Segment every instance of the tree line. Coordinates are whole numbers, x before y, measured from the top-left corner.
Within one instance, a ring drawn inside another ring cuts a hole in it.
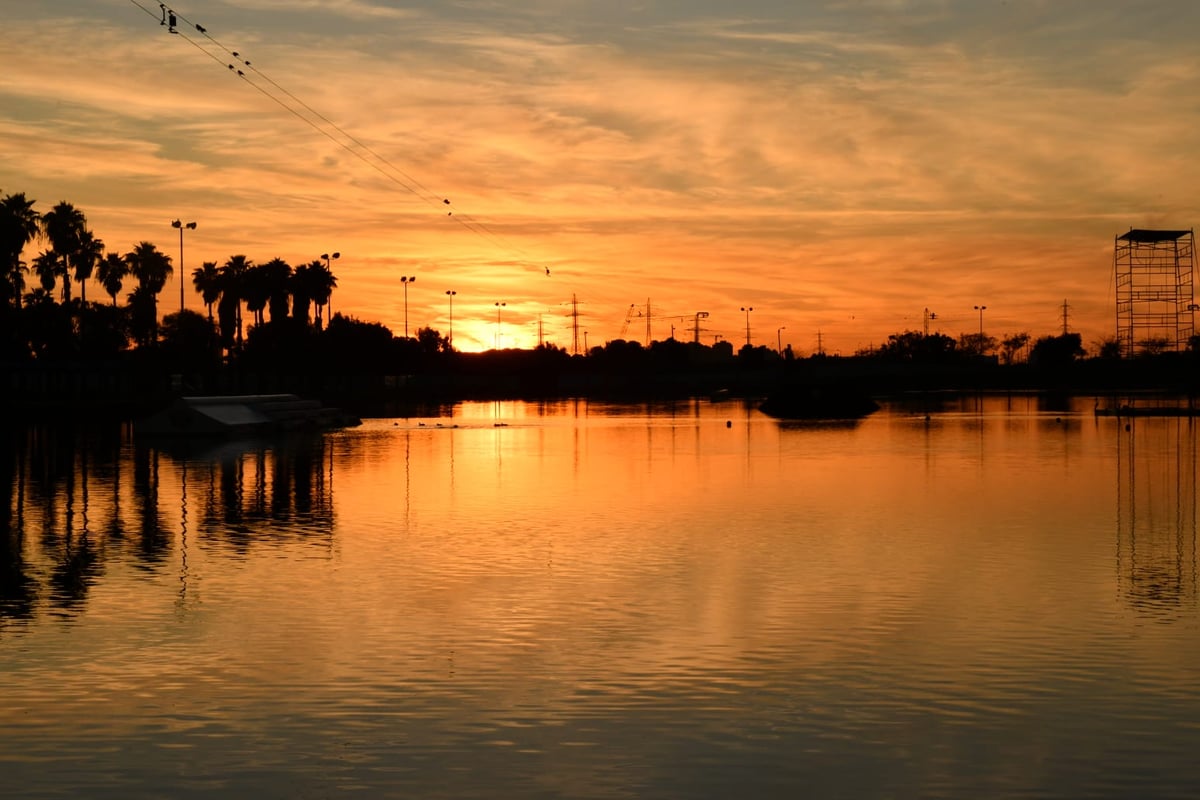
[[[130,343],[144,348],[160,341],[158,298],[175,269],[171,257],[147,240],[126,251],[108,247],[91,229],[83,212],[66,200],[41,213],[23,192],[0,196],[0,320],[3,324],[5,358],[110,354],[126,349]],[[320,330],[337,279],[326,262],[319,259],[294,267],[278,257],[257,265],[244,255],[233,255],[223,263],[205,262],[191,272],[191,284],[206,306],[209,325],[219,333],[220,346],[229,353],[244,342],[243,308],[256,324],[289,318]],[[111,298],[107,309],[87,299],[88,284],[94,281]],[[22,258],[30,243],[45,245],[28,263]],[[187,324],[183,319],[172,321],[177,328]],[[123,306],[117,300],[128,289]],[[78,283],[78,300],[72,296]]]
[[[135,354],[152,353],[176,369],[207,369],[234,362],[256,368],[313,368],[315,360],[343,370],[382,374],[476,368],[488,359],[456,355],[449,341],[431,328],[419,329],[414,339],[395,337],[385,326],[327,313],[337,281],[326,260],[318,259],[294,267],[279,257],[257,264],[239,253],[220,263],[208,260],[191,272],[191,286],[203,301],[208,316],[188,310],[158,318],[158,298],[175,269],[171,258],[150,241],[140,241],[127,251],[109,248],[89,227],[85,214],[66,200],[41,213],[24,193],[0,195],[0,359],[14,361],[113,357],[134,347]],[[906,331],[890,335],[884,343],[855,353],[856,360],[960,367],[991,359],[999,365],[1057,366],[1081,360],[1087,355],[1078,332],[1033,339],[1026,331],[996,339],[979,332],[953,338],[939,332]],[[617,339],[584,353],[588,370],[617,371],[646,367],[708,370],[735,362],[752,368],[799,361],[789,347],[783,352],[748,345],[736,353],[729,342],[687,346],[672,339],[647,345]],[[1111,362],[1122,355],[1114,337],[1097,342],[1096,360]],[[88,302],[88,287],[93,281],[110,298],[108,303]],[[566,351],[549,344],[538,349],[557,364],[567,357]],[[1163,355],[1168,343],[1140,342],[1144,355]],[[30,244],[44,245],[28,263],[22,259]],[[1200,337],[1193,337],[1188,350],[1200,353]],[[499,364],[512,356],[494,355]],[[243,313],[251,322],[244,331]]]

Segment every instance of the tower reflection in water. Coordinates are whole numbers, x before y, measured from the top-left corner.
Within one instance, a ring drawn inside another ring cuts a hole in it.
[[[333,532],[332,450],[321,435],[257,442],[228,443],[214,447],[184,442],[152,445],[135,441],[127,425],[99,429],[55,426],[6,429],[0,435],[0,623],[33,619],[40,613],[71,617],[82,610],[93,587],[127,565],[142,573],[179,572],[181,599],[186,599],[189,546],[233,554],[283,541],[312,541],[327,547]]]
[[[1132,418],[1122,422],[1117,437],[1117,543],[1116,564],[1119,594],[1138,612],[1163,622],[1175,620],[1186,610],[1194,610],[1197,604],[1197,439],[1200,427],[1189,418]]]

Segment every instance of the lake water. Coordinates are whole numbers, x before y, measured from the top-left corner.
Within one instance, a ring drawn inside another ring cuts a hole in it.
[[[1053,404],[1020,395],[891,406],[854,426],[783,425],[738,402],[619,406],[585,402],[460,404],[436,418],[381,420],[322,437],[178,448],[138,441],[127,427],[80,432],[42,429],[4,434],[0,550],[0,797],[794,798],[1195,797],[1200,791],[1200,610],[1197,600],[1197,424],[1184,419],[1095,419],[1091,401]]]

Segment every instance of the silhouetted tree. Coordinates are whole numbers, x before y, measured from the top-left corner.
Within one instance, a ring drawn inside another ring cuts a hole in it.
[[[80,232],[76,250],[69,258],[75,280],[79,282],[81,290],[80,297],[82,303],[86,304],[86,282],[92,278],[93,273],[103,257],[104,249],[103,241],[95,237],[92,231],[85,228]]]
[[[51,294],[56,286],[60,270],[59,258],[52,252],[44,251],[34,258],[33,270],[38,276],[41,289]]]
[[[880,346],[876,354],[881,358],[892,361],[925,362],[933,363],[949,361],[958,354],[957,344],[953,338],[940,333],[925,335],[918,331],[904,331],[906,332],[889,335],[887,342]]]
[[[129,275],[129,264],[126,256],[118,253],[108,252],[97,266],[96,276],[106,292],[111,298],[113,307],[117,306],[117,295],[122,291],[124,279]]]
[[[217,262],[209,261],[194,269],[192,274],[193,284],[206,306],[209,323],[213,323],[213,308],[221,296],[221,277]]]
[[[338,370],[348,372],[359,371],[370,374],[387,374],[393,366],[396,356],[396,351],[393,344],[395,338],[389,328],[379,323],[365,322],[338,314],[333,317],[324,333],[325,344],[334,361],[330,365]]]
[[[1157,356],[1170,350],[1173,343],[1168,337],[1148,337],[1137,342],[1139,350],[1139,355],[1146,356]]]
[[[1097,357],[1103,359],[1111,360],[1121,358],[1122,352],[1120,340],[1113,336],[1105,336],[1098,339],[1095,343]]]
[[[265,265],[249,265],[242,278],[242,297],[246,305],[246,309],[253,315],[253,323],[260,326],[263,322],[263,313],[269,299],[270,291]]]
[[[160,251],[152,243],[143,241],[137,245],[126,257],[130,267],[130,272],[138,281],[138,308],[134,313],[134,330],[150,334],[148,339],[139,339],[140,343],[157,339],[157,296],[163,290],[166,281],[173,273],[171,258]],[[149,322],[148,332],[143,328]]]
[[[323,261],[314,261],[312,267],[308,295],[316,306],[317,312],[315,317],[317,327],[322,328],[321,316],[322,310],[329,303],[333,289],[337,287],[337,279]]]
[[[161,349],[164,357],[174,370],[197,371],[209,369],[219,363],[220,341],[217,333],[211,322],[199,313],[189,310],[164,315],[161,328]]]
[[[235,342],[239,347],[243,342],[243,334],[241,304],[244,297],[246,276],[254,264],[244,255],[239,254],[230,257],[222,266],[220,272],[221,298],[218,304],[218,318],[221,331],[222,343],[228,350]]]
[[[280,258],[274,258],[261,266],[262,278],[268,297],[267,301],[270,318],[272,322],[279,322],[288,316],[290,295],[293,272],[292,268],[287,262]]]
[[[1029,333],[1025,332],[1021,332],[1016,334],[1010,335],[1001,340],[1001,359],[1002,363],[1009,365],[1013,364],[1017,354],[1029,343],[1031,337]]]
[[[149,347],[157,342],[157,315],[156,298],[153,292],[142,286],[138,286],[129,294],[128,301],[129,326],[131,335],[139,347]]]
[[[1052,367],[1066,365],[1085,355],[1080,333],[1068,333],[1063,335],[1041,337],[1033,345],[1030,355],[1030,364],[1041,367]]]
[[[52,291],[39,287],[25,296],[22,317],[24,335],[30,352],[39,360],[69,358],[76,355],[76,339],[69,309],[55,301]]]
[[[32,208],[35,201],[27,199],[24,193],[5,195],[0,201],[0,303],[20,307],[25,285],[24,276],[25,266],[21,259],[21,255],[27,243],[35,238],[41,230],[40,215]]]
[[[82,212],[66,201],[62,201],[42,216],[42,224],[44,232],[51,246],[51,251],[57,262],[56,274],[63,278],[62,298],[65,303],[71,299],[71,277],[69,271],[70,260],[76,255],[80,248],[83,233],[86,228],[86,219]]]
[[[997,346],[995,338],[987,334],[973,333],[960,334],[958,345],[958,351],[967,356],[982,357],[995,350]]]
[[[103,358],[110,358],[127,349],[129,341],[127,309],[115,306],[93,303],[81,306],[81,327],[86,327],[87,333],[86,339],[81,342],[82,351],[90,357]]]
[[[304,264],[296,267],[293,273],[290,289],[293,298],[292,309],[292,316],[308,324],[309,320],[309,314],[312,303],[313,294],[317,289],[318,278],[315,273],[321,268],[322,262],[314,260],[308,264]]]
[[[447,338],[441,336],[439,331],[430,327],[421,327],[416,332],[416,340],[422,353],[428,356],[435,355],[440,352],[450,352],[450,344]]]

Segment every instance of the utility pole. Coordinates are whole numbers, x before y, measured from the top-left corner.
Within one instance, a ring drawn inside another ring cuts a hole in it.
[[[543,345],[543,315],[539,312],[538,319],[538,346],[540,349]]]
[[[937,318],[936,313],[932,312],[926,307],[923,314],[923,334],[926,339],[929,335],[929,321]]]
[[[573,354],[579,355],[579,317],[577,296],[573,292],[572,299],[572,330],[573,332],[572,347]]]
[[[1062,330],[1064,336],[1068,334],[1068,328],[1069,308],[1070,308],[1066,299],[1064,299],[1062,306]]]

